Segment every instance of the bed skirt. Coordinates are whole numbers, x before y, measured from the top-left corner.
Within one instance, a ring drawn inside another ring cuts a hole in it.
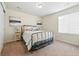
[[[53,38],[49,38],[51,39],[42,40],[44,41],[39,41],[33,44],[31,50],[32,51],[37,50],[46,46],[52,43],[53,42]]]

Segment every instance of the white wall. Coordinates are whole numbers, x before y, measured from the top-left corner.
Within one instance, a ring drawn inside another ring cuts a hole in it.
[[[51,31],[55,33],[56,37],[55,36],[56,40],[60,40],[70,43],[77,45],[79,45],[79,35],[72,34],[58,33],[58,17],[62,15],[69,14],[75,12],[79,12],[79,6],[77,6],[70,8],[56,13],[54,14],[53,14],[46,16],[41,18],[43,18],[42,23],[43,21],[43,27],[45,31]]]
[[[37,21],[40,20],[41,20],[41,18],[36,16],[34,16],[21,12],[9,9],[7,9],[6,18],[6,22],[5,20],[6,24],[6,31],[5,38],[5,42],[9,42],[17,40],[14,38],[15,32],[15,30],[13,26],[12,28],[9,24],[9,16],[11,16],[20,17],[22,20],[22,25],[36,25]]]
[[[4,14],[3,9],[1,5],[1,2],[0,5],[0,54],[3,47],[4,39]]]

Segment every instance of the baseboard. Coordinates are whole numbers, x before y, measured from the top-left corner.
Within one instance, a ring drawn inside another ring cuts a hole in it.
[[[4,41],[4,44],[17,41],[21,40],[22,39],[17,39],[15,40],[10,40]]]
[[[58,41],[62,42],[72,45],[79,47],[79,44],[75,44],[75,43],[62,40],[55,40]]]
[[[1,48],[0,50],[0,57],[1,55]]]
[[[14,43],[12,42],[23,41],[21,40],[15,40],[17,41],[13,41],[4,43],[5,44]]]
[[[3,48],[1,48],[0,51],[0,56],[1,56]]]

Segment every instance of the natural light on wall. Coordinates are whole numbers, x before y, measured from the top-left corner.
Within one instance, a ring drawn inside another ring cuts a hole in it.
[[[79,34],[79,12],[76,12],[74,13],[61,16],[58,17],[58,32],[61,33],[76,34]]]

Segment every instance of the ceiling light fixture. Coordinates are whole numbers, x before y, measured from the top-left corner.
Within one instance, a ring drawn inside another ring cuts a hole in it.
[[[43,7],[42,3],[37,3],[39,4],[36,4],[37,9],[38,8],[42,8]]]

